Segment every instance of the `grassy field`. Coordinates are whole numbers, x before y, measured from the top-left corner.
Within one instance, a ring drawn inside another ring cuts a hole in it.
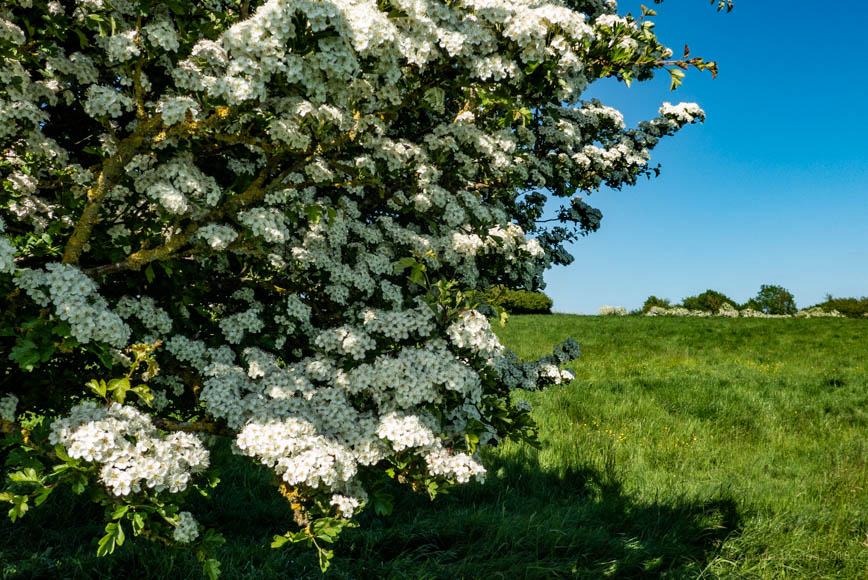
[[[392,517],[380,519],[364,514],[359,528],[348,531],[336,547],[338,554],[327,578],[560,578],[633,577],[700,578],[868,578],[868,321],[843,319],[689,319],[553,316],[515,316],[501,333],[504,342],[526,359],[550,352],[551,345],[571,336],[583,345],[583,357],[571,365],[577,380],[544,392],[516,394],[533,405],[543,444],[541,451],[508,443],[487,453],[488,482],[458,489],[430,504],[427,498],[403,494]],[[93,538],[101,533],[100,510],[73,500],[54,499],[16,524],[0,523],[0,577],[113,578],[122,577],[195,578],[199,571],[193,557],[185,553],[173,558],[161,547],[142,542],[125,544],[112,558],[96,559]],[[273,533],[282,533],[292,516],[269,483],[268,473],[240,461],[227,472],[212,504],[203,503],[194,510],[202,523],[222,528],[228,540],[221,554],[225,578],[320,577],[313,554],[300,549],[271,550],[267,545]]]

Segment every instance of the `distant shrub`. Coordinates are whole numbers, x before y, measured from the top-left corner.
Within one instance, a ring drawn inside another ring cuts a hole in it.
[[[743,305],[743,309],[749,309],[758,311],[765,314],[780,315],[791,315],[795,314],[797,310],[793,295],[787,290],[781,286],[775,285],[762,285],[758,294]]]
[[[868,316],[868,297],[854,298],[856,297],[844,298],[835,298],[827,294],[826,301],[815,306],[821,308],[825,311],[829,311],[836,310],[845,316],[853,318],[863,318]]]
[[[688,310],[699,310],[708,312],[717,313],[726,304],[734,305],[737,303],[725,295],[719,292],[710,289],[698,295],[684,298],[681,305]]]
[[[550,314],[553,303],[552,299],[542,292],[538,292],[525,290],[516,290],[500,287],[496,287],[485,292],[485,298],[498,304],[511,314]]]
[[[653,307],[665,308],[666,309],[671,308],[670,299],[662,299],[652,295],[647,298],[644,304],[642,309],[642,313],[646,313]]]

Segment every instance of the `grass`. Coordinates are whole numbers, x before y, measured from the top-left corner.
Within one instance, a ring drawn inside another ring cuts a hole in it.
[[[360,527],[344,533],[329,578],[564,578],[584,577],[746,578],[868,578],[868,328],[865,321],[829,319],[661,319],[556,315],[513,317],[501,333],[504,342],[525,359],[540,356],[566,337],[573,336],[583,345],[583,358],[571,364],[576,381],[544,392],[516,393],[531,403],[540,426],[542,450],[509,443],[487,452],[488,482],[461,487],[431,503],[424,497],[401,493],[394,516],[382,519],[363,514]],[[101,511],[70,497],[48,503],[14,525],[0,522],[0,575],[5,578],[197,577],[197,563],[187,554],[173,555],[148,542],[128,542],[110,558],[96,559],[93,538],[101,534]],[[291,517],[287,506],[271,487],[268,473],[233,457],[216,498],[193,509],[201,522],[221,528],[229,540],[220,555],[225,578],[320,577],[314,554],[294,547],[270,550],[270,535],[284,532]]]

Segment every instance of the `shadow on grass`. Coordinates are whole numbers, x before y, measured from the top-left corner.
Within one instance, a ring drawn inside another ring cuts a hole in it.
[[[555,474],[542,469],[532,449],[494,464],[487,483],[459,489],[431,504],[424,498],[406,496],[397,507],[394,517],[378,522],[369,516],[363,519],[361,530],[346,535],[344,551],[336,563],[336,577],[449,578],[697,577],[716,556],[723,541],[740,530],[740,519],[734,499],[722,496],[700,500],[639,502],[631,498],[613,475],[589,467]]]
[[[660,500],[649,503],[633,500],[612,473],[588,467],[554,474],[543,469],[534,450],[520,448],[510,458],[492,457],[488,483],[467,485],[435,500],[405,493],[399,494],[394,515],[383,519],[367,514],[360,517],[360,527],[347,531],[335,547],[336,556],[327,578],[496,578],[697,577],[716,556],[724,539],[739,532],[740,520],[734,499],[721,496],[697,500]],[[197,578],[199,567],[191,553],[175,553],[144,541],[128,542],[109,558],[96,559],[94,538],[102,533],[101,510],[68,495],[30,514],[19,524],[0,523],[0,575],[4,578]],[[239,458],[210,503],[201,503],[194,511],[203,524],[220,528],[229,540],[218,556],[223,563],[223,578],[321,578],[313,553],[299,547],[269,549],[271,535],[282,533],[292,520],[287,506],[274,490],[264,469],[252,469]]]

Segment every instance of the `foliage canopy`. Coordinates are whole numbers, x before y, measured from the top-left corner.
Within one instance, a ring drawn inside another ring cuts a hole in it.
[[[795,304],[794,295],[780,285],[761,285],[759,292],[744,305],[744,308],[748,308],[772,315],[792,315],[796,313],[797,309]]]
[[[716,313],[727,303],[734,307],[737,303],[722,293],[710,289],[695,296],[686,297],[682,301],[682,306],[690,310],[698,310]]]

